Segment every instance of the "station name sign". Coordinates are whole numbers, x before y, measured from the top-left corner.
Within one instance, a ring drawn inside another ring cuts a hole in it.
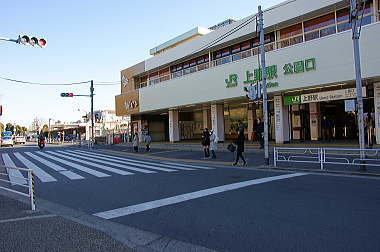
[[[285,96],[284,99],[284,105],[291,105],[309,103],[315,102],[319,102],[335,100],[343,100],[356,98],[357,96],[356,88],[349,88],[347,89],[343,89],[323,92],[307,94],[292,96]],[[364,86],[362,89],[363,97],[366,97],[366,90]]]
[[[315,58],[310,58],[308,59],[296,61],[292,63],[286,63],[282,68],[281,73],[285,76],[296,74],[304,73],[310,71],[316,70],[316,62]],[[278,87],[279,83],[275,81],[280,73],[277,65],[266,66],[266,79],[270,81],[266,84],[267,88]],[[256,68],[253,72],[249,71],[245,71],[243,83],[246,84],[251,84],[256,83],[262,81],[262,68]],[[235,87],[238,85],[239,77],[237,74],[230,74],[226,80],[225,78],[225,83],[227,88]]]

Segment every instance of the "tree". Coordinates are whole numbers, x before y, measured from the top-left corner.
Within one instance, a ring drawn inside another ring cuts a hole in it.
[[[17,135],[21,135],[21,133],[22,127],[20,125],[16,125],[15,130],[15,134]]]
[[[6,126],[5,130],[7,131],[11,131],[13,135],[14,131],[14,125],[10,123],[7,123]]]
[[[43,124],[42,131],[43,132],[45,133],[49,131],[49,128],[47,124],[45,124],[44,126]]]
[[[26,127],[23,126],[21,129],[22,133],[22,135],[25,135],[27,131],[28,131]]]

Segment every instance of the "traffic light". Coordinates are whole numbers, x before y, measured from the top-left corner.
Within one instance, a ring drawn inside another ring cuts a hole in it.
[[[73,93],[61,93],[61,97],[73,97],[74,96]]]
[[[42,48],[44,48],[46,45],[46,40],[42,38],[39,39],[35,37],[30,37],[26,35],[23,35],[18,37],[17,43],[25,45],[29,45],[33,46],[33,47],[37,45]]]

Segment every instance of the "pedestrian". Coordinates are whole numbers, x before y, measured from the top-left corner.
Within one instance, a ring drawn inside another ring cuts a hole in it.
[[[238,130],[243,132],[244,134],[244,125],[241,120],[238,120]]]
[[[252,141],[256,141],[258,139],[257,132],[258,123],[257,119],[254,119],[253,126],[253,128]]]
[[[150,152],[150,145],[152,141],[152,140],[149,134],[148,133],[145,137],[146,147],[146,152]]]
[[[139,139],[138,134],[136,131],[133,137],[132,143],[134,151],[137,152],[138,152]]]
[[[372,134],[374,126],[374,120],[372,118],[371,113],[367,113],[367,115],[365,119],[365,130],[367,138],[367,141],[368,147],[372,147],[373,145],[373,140],[372,138],[373,134]]]
[[[264,123],[259,117],[257,127],[257,132],[258,138],[260,145],[260,149],[263,149],[264,147]]]
[[[238,136],[236,140],[235,139],[235,143],[237,146],[237,153],[235,162],[231,165],[236,166],[238,163],[240,157],[243,161],[243,166],[246,166],[247,164],[247,163],[243,155],[244,149],[244,142],[245,138],[244,136],[244,132],[240,130],[238,130]]]
[[[215,152],[217,149],[218,138],[213,129],[212,131],[211,129],[210,134],[210,148],[212,156],[213,159],[217,157],[216,156]]]
[[[326,116],[323,116],[323,118],[321,122],[322,134],[322,138],[324,141],[326,140],[330,141],[331,139],[330,135],[331,131],[331,124],[329,120],[328,120]]]
[[[204,157],[205,159],[210,157],[210,153],[209,149],[210,143],[210,134],[207,128],[206,127],[203,131],[201,144],[202,144],[204,151]]]

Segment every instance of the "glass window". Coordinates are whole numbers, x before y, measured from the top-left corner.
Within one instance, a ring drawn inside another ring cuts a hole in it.
[[[228,47],[227,49],[223,49],[222,52],[222,57],[228,56],[230,54],[230,50]]]
[[[347,31],[345,30],[350,30],[351,28],[351,23],[348,22],[344,23],[338,24],[338,32]]]
[[[236,53],[240,51],[240,44],[238,45],[234,45],[232,48],[231,52],[232,54]]]
[[[247,41],[248,42],[243,42],[241,46],[241,50],[243,51],[244,50],[250,49],[251,47],[251,43]]]
[[[335,14],[333,13],[332,13],[325,15],[305,22],[304,23],[304,28],[305,32],[307,32],[324,27],[330,25],[335,24]]]
[[[252,47],[255,48],[253,47],[258,47],[260,43],[260,42],[259,38],[255,38],[252,43]]]
[[[220,50],[214,53],[214,58],[217,59],[222,57],[222,51]]]
[[[204,56],[204,60],[206,62],[204,63],[209,62],[209,55],[205,55],[207,56]]]
[[[167,69],[163,69],[159,71],[159,76],[164,76],[169,74],[169,68],[165,68]]]
[[[204,56],[200,57],[199,57],[197,61],[197,64],[202,64],[206,61],[204,61]]]
[[[183,69],[185,69],[189,67],[189,62],[185,62],[183,65]]]
[[[318,30],[313,32],[307,33],[305,35],[305,41],[307,41],[319,38],[319,32]]]
[[[280,39],[283,39],[295,36],[301,34],[302,34],[302,23],[299,23],[301,24],[294,25],[280,30]]]
[[[241,53],[239,53],[232,56],[232,61],[240,60],[242,57]]]
[[[152,79],[158,77],[159,73],[158,75],[158,72],[154,72],[156,73],[153,73],[149,75],[149,79]]]
[[[176,68],[176,71],[178,71],[182,70],[183,67],[182,64],[178,64]]]
[[[346,21],[349,21],[349,14],[350,10],[349,8],[345,8],[345,9],[338,10],[337,13],[337,21],[338,23]]]
[[[320,37],[323,37],[328,35],[335,34],[336,32],[336,27],[334,26],[326,28],[320,30]]]
[[[191,67],[196,65],[196,60],[191,60],[189,66],[190,64],[190,68]]]
[[[370,24],[372,20],[371,21],[372,17],[373,16],[364,16],[362,20],[362,24],[363,26],[366,25]]]

